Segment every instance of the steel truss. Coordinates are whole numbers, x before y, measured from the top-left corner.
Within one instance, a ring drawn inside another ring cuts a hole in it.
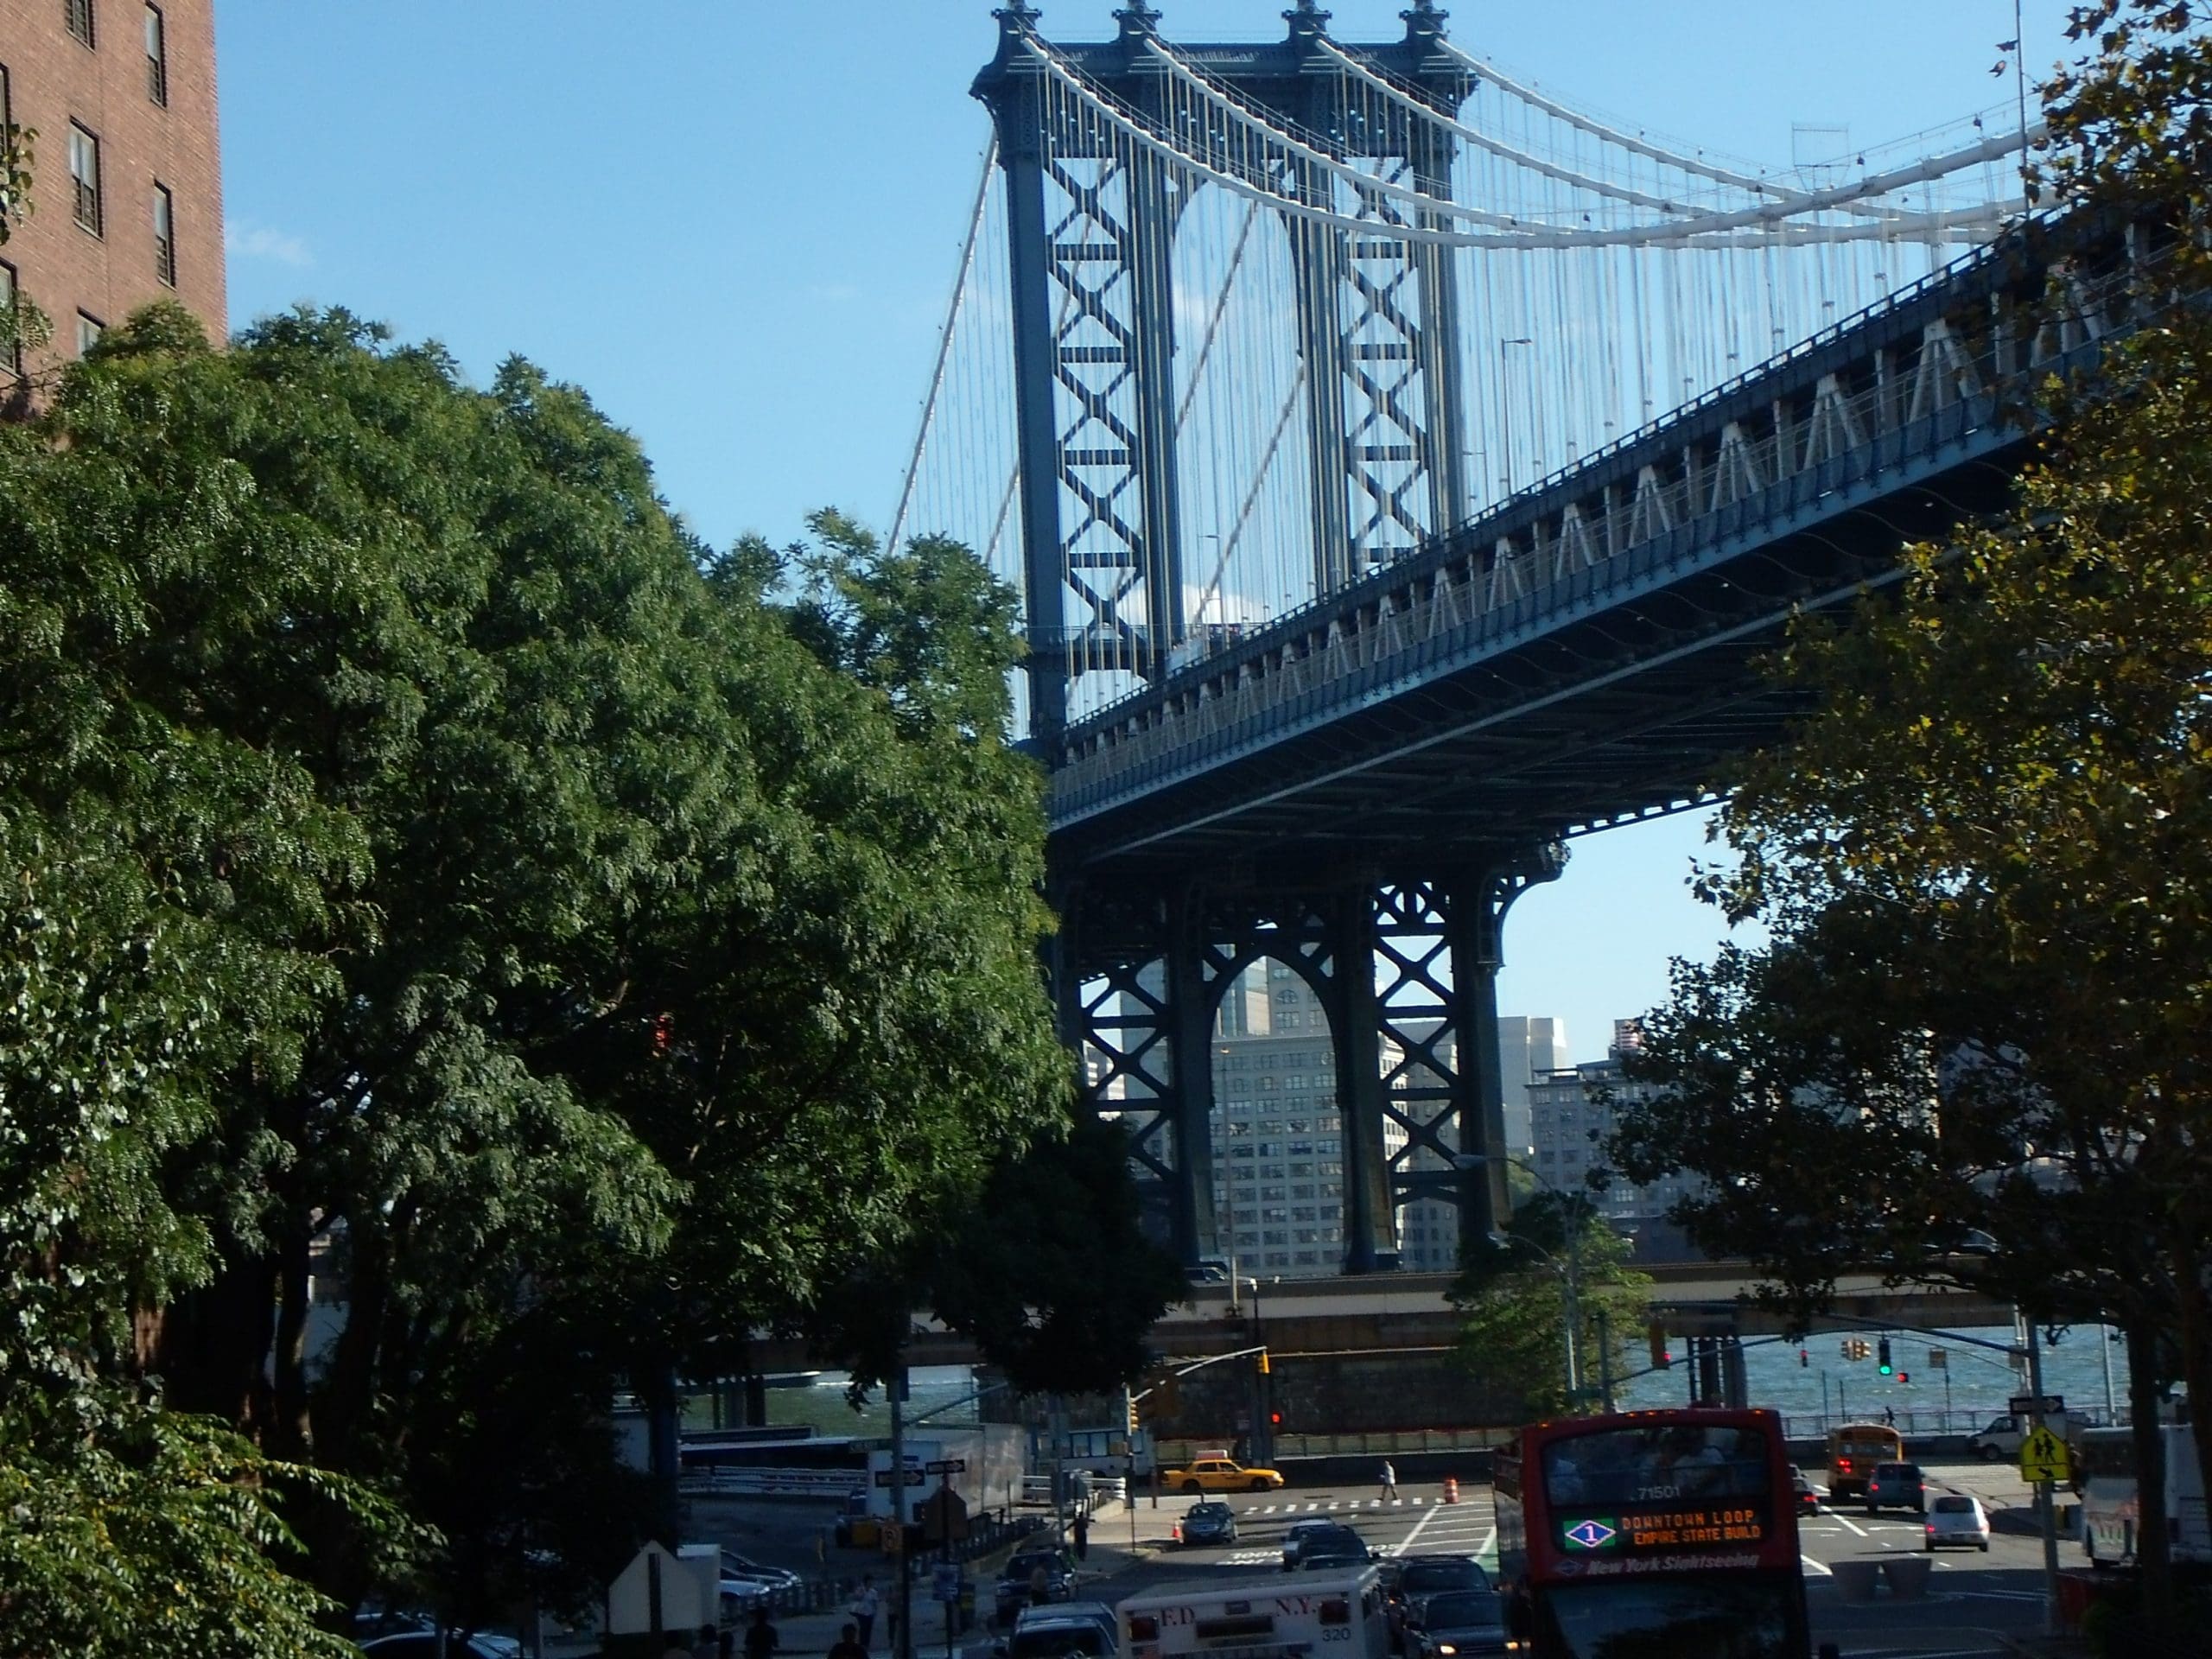
[[[1361,1274],[1398,1266],[1397,1211],[1407,1203],[1437,1198],[1457,1205],[1462,1239],[1484,1236],[1509,1218],[1495,994],[1503,918],[1522,891],[1560,874],[1565,853],[1554,843],[1451,874],[1379,880],[1372,874],[1283,884],[1137,878],[1077,887],[1058,896],[1065,921],[1055,970],[1065,1035],[1082,1058],[1082,1090],[1088,1109],[1127,1127],[1148,1224],[1192,1267],[1218,1250],[1213,1184],[1213,1035],[1224,995],[1248,968],[1268,958],[1303,978],[1329,1019],[1343,1155],[1343,1272]]]
[[[1094,671],[1162,677],[1190,626],[1177,475],[1172,251],[1176,226],[1198,180],[1128,161],[1109,127],[1046,95],[1032,8],[1003,8],[1001,50],[974,89],[994,114],[1008,208],[1032,735],[1049,747],[1065,726],[1072,680]],[[1285,213],[1293,254],[1314,505],[1313,579],[1317,594],[1331,592],[1466,517],[1457,301],[1449,251],[1393,234],[1417,219],[1390,185],[1447,199],[1454,143],[1448,124],[1473,85],[1471,71],[1443,42],[1441,16],[1425,4],[1409,12],[1406,41],[1357,49],[1435,101],[1435,120],[1401,108],[1382,122],[1351,118],[1321,11],[1300,5],[1283,48],[1232,49],[1240,66],[1226,80],[1255,111],[1325,136],[1337,158],[1372,163],[1378,188],[1347,203],[1329,168],[1300,168],[1300,194],[1375,225],[1371,238]],[[1231,48],[1169,48],[1156,37],[1157,12],[1138,4],[1120,11],[1121,38],[1100,46],[1050,48],[1103,92],[1140,112],[1159,105],[1170,62]]]

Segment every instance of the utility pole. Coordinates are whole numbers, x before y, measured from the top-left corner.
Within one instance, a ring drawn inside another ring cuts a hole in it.
[[[2057,1587],[2059,1564],[2051,1481],[2041,1479],[2036,1483],[2037,1503],[2043,1547],[2044,1573],[2044,1630],[2049,1632],[2057,1630]],[[2030,1394],[2033,1396],[2032,1425],[2038,1431],[2044,1427],[2043,1374],[2039,1329],[2031,1318],[2025,1319]]]
[[[888,1393],[890,1406],[892,1523],[896,1529],[898,1549],[893,1558],[897,1564],[898,1585],[896,1601],[897,1634],[893,1650],[893,1659],[912,1659],[912,1575],[906,1549],[907,1507],[902,1408],[908,1394],[908,1373],[902,1358],[894,1370]]]

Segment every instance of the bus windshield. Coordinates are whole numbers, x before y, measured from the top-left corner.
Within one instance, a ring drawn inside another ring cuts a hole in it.
[[[1552,1441],[1542,1448],[1542,1463],[1546,1497],[1555,1507],[1649,1503],[1679,1498],[1766,1498],[1772,1487],[1770,1441],[1758,1428],[1743,1426],[1675,1423],[1605,1429]]]
[[[1673,1655],[1695,1655],[1700,1659],[1801,1659],[1804,1638],[1793,1611],[1802,1589],[1772,1577],[1728,1578],[1705,1575],[1695,1579],[1656,1580],[1554,1587],[1541,1603],[1546,1650],[1561,1659],[1670,1659]]]

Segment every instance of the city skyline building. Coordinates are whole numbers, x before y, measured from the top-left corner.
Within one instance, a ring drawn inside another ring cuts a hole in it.
[[[22,0],[0,10],[0,118],[28,138],[30,156],[28,211],[10,213],[8,241],[0,245],[0,307],[35,308],[51,327],[50,338],[0,352],[0,379],[13,393],[30,377],[79,357],[107,329],[156,300],[175,300],[198,318],[218,345],[228,334],[220,155],[212,0]]]
[[[1531,1157],[1535,1144],[1530,1115],[1529,1084],[1535,1077],[1572,1068],[1573,1065],[1565,1020],[1555,1016],[1500,1016],[1498,1026],[1499,1066],[1508,1154],[1525,1160]]]
[[[1694,1253],[1666,1213],[1676,1201],[1699,1190],[1695,1179],[1679,1173],[1643,1186],[1614,1173],[1601,1191],[1587,1185],[1592,1171],[1609,1167],[1603,1144],[1614,1128],[1619,1106],[1647,1097],[1648,1087],[1627,1080],[1621,1057],[1641,1045],[1641,1028],[1634,1020],[1614,1023],[1616,1046],[1607,1059],[1550,1071],[1534,1077],[1528,1090],[1535,1146],[1534,1167],[1541,1180],[1563,1193],[1586,1195],[1614,1230],[1632,1239],[1640,1260],[1676,1259]]]

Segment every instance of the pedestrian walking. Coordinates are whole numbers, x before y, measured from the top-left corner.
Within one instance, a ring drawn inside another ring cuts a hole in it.
[[[1087,1515],[1078,1512],[1072,1522],[1072,1535],[1074,1552],[1077,1561],[1087,1560],[1090,1521]]]
[[[772,1659],[779,1647],[779,1636],[770,1619],[769,1611],[765,1605],[754,1608],[744,1637],[744,1659]]]
[[[867,1650],[857,1639],[856,1625],[853,1623],[848,1622],[842,1625],[840,1637],[827,1650],[826,1659],[868,1659]]]
[[[1394,1465],[1386,1459],[1382,1465],[1380,1500],[1395,1500],[1398,1496],[1396,1478]]]
[[[880,1605],[880,1599],[873,1583],[872,1575],[864,1575],[860,1587],[849,1604],[847,1610],[854,1623],[857,1643],[864,1653],[869,1649],[874,1624]]]

